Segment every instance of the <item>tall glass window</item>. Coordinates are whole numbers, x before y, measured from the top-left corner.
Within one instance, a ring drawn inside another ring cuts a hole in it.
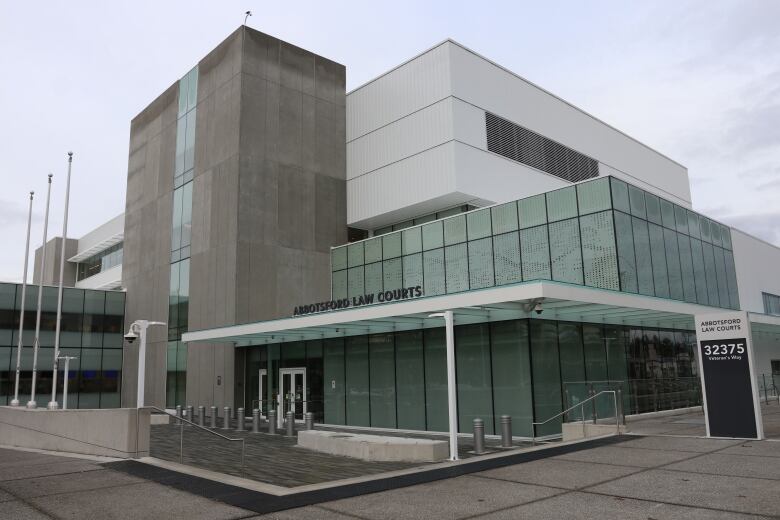
[[[492,385],[489,324],[462,325],[455,328],[455,346],[458,387],[458,404],[459,432],[472,433],[473,418],[483,418],[486,434],[493,434],[494,430],[492,411]]]
[[[580,242],[578,218],[549,223],[550,251],[553,280],[579,284],[583,284],[582,267],[582,251]]]

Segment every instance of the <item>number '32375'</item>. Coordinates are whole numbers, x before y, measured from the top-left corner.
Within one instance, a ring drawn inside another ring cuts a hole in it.
[[[745,354],[745,347],[743,343],[729,343],[731,344],[709,345],[703,345],[704,355],[717,355],[740,354]]]

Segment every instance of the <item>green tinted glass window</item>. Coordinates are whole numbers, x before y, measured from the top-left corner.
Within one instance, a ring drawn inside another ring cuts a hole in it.
[[[365,241],[364,244],[365,253],[364,254],[366,263],[371,263],[383,260],[382,259],[382,238],[373,238]]]
[[[347,273],[346,269],[341,271],[335,272],[332,275],[332,299],[341,299],[347,297]]]
[[[358,267],[350,268],[348,270],[348,283],[347,294],[349,298],[365,294],[364,277],[364,269],[362,265]]]
[[[530,424],[533,420],[533,402],[532,397],[531,366],[528,343],[528,320],[513,320],[490,323],[494,411],[496,416],[509,415],[513,420],[513,430],[516,435],[531,436]]]
[[[428,296],[444,294],[446,289],[445,281],[444,262],[444,250],[441,248],[430,251],[424,251],[423,256],[424,280],[424,294]]]
[[[579,184],[576,186],[579,211],[580,215],[592,213],[609,209],[611,206],[611,200],[609,180],[607,177]]]
[[[466,241],[466,221],[465,216],[457,216],[455,217],[449,218],[443,221],[444,233],[444,239],[445,245],[450,245],[460,243]]]
[[[721,307],[728,308],[730,307],[730,299],[726,271],[724,252],[723,248],[713,247],[716,276],[718,287],[719,303]]]
[[[707,285],[707,289],[709,305],[714,306],[720,306],[719,294],[716,270],[713,247],[710,243],[702,243],[705,268],[705,272]]]
[[[447,431],[448,427],[446,348],[444,327],[424,330],[424,337],[425,406],[426,412],[426,429],[433,431]]]
[[[445,259],[446,289],[447,293],[451,293],[469,290],[469,277],[468,264],[467,245],[464,243],[445,247]]]
[[[570,218],[577,216],[577,198],[575,186],[565,188],[546,193],[548,218],[549,222],[553,222]]]
[[[402,288],[403,284],[402,273],[402,258],[395,258],[383,261],[383,273],[384,291]]]
[[[674,208],[675,216],[676,230],[681,233],[689,234],[688,218],[686,209],[682,207],[675,205]]]
[[[403,244],[403,253],[404,255],[422,252],[422,246],[421,227],[414,227],[416,228],[407,229],[402,232]]]
[[[551,279],[549,242],[547,225],[521,230],[520,234],[521,256],[522,262],[523,280]]]
[[[345,424],[346,419],[345,414],[345,367],[344,346],[342,338],[331,338],[323,340],[323,379],[333,384],[324,384],[324,414],[325,422],[329,424]]]
[[[365,294],[375,294],[383,291],[383,281],[382,262],[377,262],[370,264],[365,265]]]
[[[702,247],[702,243],[699,239],[691,238],[690,240],[692,259],[696,289],[696,299],[698,304],[708,305],[709,303],[707,287],[707,279],[705,271],[704,259],[704,255]]]
[[[603,211],[603,212],[591,214],[580,217],[580,223],[582,238],[582,245],[584,280],[586,286],[615,290],[620,289],[617,260],[616,240],[611,211]]]
[[[649,235],[647,222],[635,217],[632,220],[638,284],[638,290],[640,294],[650,295],[654,295],[654,289],[652,265]]]
[[[423,248],[425,251],[443,247],[443,225],[441,221],[437,221],[421,226],[422,232]]]
[[[493,237],[493,249],[495,277],[496,285],[503,285],[522,281],[521,260],[520,252],[519,235],[517,231]]]
[[[494,286],[495,284],[493,260],[493,251],[492,238],[488,237],[483,239],[468,241],[468,260],[469,284],[471,289],[475,289]]]
[[[739,309],[739,301],[738,288],[735,268],[734,257],[731,251],[726,250],[724,253],[725,266],[726,270],[726,275],[729,291],[729,297],[730,307],[733,309]]]
[[[553,280],[579,284],[583,284],[582,261],[578,219],[576,218],[558,222],[549,223],[550,252],[552,267],[551,271]]]
[[[693,261],[691,251],[691,242],[689,236],[678,233],[677,238],[679,254],[683,294],[683,298],[686,302],[695,303],[697,302],[695,277],[694,276]]]
[[[520,229],[534,227],[547,222],[547,216],[546,199],[544,194],[540,194],[535,196],[523,199],[517,201],[519,222]]]
[[[342,246],[331,250],[331,256],[332,270],[335,271],[345,269],[347,268],[347,246]]]
[[[560,369],[556,322],[552,321],[532,319],[530,323],[530,337],[532,368],[533,392],[535,416],[538,421],[546,420],[562,411],[562,403]],[[561,430],[561,419],[555,419],[542,426],[537,426],[536,435],[541,436],[555,434],[559,434]]]
[[[457,388],[458,400],[458,412],[459,432],[468,433],[473,432],[473,419],[478,418],[483,419],[485,434],[492,434],[494,430],[492,392],[489,323],[459,326],[455,328],[456,356],[456,368],[459,375]]]
[[[710,232],[710,221],[703,216],[700,215],[699,217],[701,236],[702,241],[712,243],[712,240]]]
[[[680,256],[676,232],[669,229],[663,229],[663,235],[665,247],[669,286],[670,297],[677,300],[684,300],[683,282],[682,277],[680,261]]]
[[[509,203],[491,208],[493,228],[493,234],[499,234],[518,230],[517,205],[514,201]]]
[[[699,223],[699,216],[695,213],[693,211],[687,210],[688,220],[688,233],[691,237],[701,239],[701,235]]]
[[[425,430],[425,402],[422,398],[425,394],[425,380],[423,354],[423,334],[421,330],[398,332],[395,336],[397,411],[397,427],[401,429]]]
[[[633,230],[632,222],[630,216],[621,212],[614,212],[615,228],[620,278],[621,290],[627,292],[638,292],[635,250],[634,251]]]
[[[354,267],[362,265],[365,263],[364,256],[364,251],[363,242],[358,242],[347,246],[348,255],[348,267]]]
[[[396,386],[394,338],[392,333],[387,334],[375,334],[369,336],[369,370],[370,422],[372,427],[385,428],[396,428]]]
[[[722,247],[721,230],[721,226],[717,223],[709,220],[710,230],[710,234],[713,245]]]
[[[674,211],[674,205],[670,202],[664,199],[660,199],[661,218],[662,224],[665,227],[672,230],[676,230],[675,218]]]
[[[655,195],[649,193],[645,193],[646,206],[647,214],[647,219],[651,222],[655,224],[661,225],[662,221],[660,202],[660,198]]]
[[[646,218],[646,214],[645,195],[644,191],[629,184],[628,188],[630,205],[631,207],[631,214],[641,218]]]
[[[402,255],[402,241],[400,231],[382,236],[383,259],[389,259],[398,257]]]
[[[410,287],[423,286],[423,268],[422,253],[415,253],[417,254],[408,255],[403,257],[403,287]]]
[[[630,205],[628,191],[628,185],[624,182],[611,176],[610,180],[612,192],[612,197],[614,208],[626,213],[630,213]]]
[[[728,250],[732,250],[732,244],[730,230],[729,226],[721,226],[721,238],[723,247]]]
[[[358,336],[345,338],[346,424],[356,426],[370,426],[369,407],[369,370],[367,336]]]
[[[648,223],[652,261],[655,295],[659,297],[669,298],[669,285],[666,258],[665,245],[663,234],[663,230],[659,225]]]
[[[471,212],[466,215],[467,219],[468,240],[475,240],[490,236],[492,232],[491,225],[491,211],[490,208]]]

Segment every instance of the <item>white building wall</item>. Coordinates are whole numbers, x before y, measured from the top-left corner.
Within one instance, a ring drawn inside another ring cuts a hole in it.
[[[780,248],[756,238],[732,227],[731,234],[741,309],[755,312],[764,313],[762,291],[780,296]]]
[[[446,41],[347,94],[347,161],[348,225],[373,229],[467,202],[483,205],[516,199],[567,185],[566,181],[487,151],[485,109],[599,160],[601,175],[613,174],[687,207],[691,206],[687,172],[685,168],[560,99],[452,41]]]

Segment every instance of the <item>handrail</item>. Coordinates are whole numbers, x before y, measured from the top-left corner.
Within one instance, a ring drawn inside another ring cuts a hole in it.
[[[583,437],[585,430],[585,425],[584,406],[587,402],[595,400],[599,396],[603,394],[612,394],[613,396],[615,410],[616,428],[617,433],[620,433],[619,424],[620,426],[620,421],[617,396],[617,392],[613,390],[603,390],[591,396],[577,404],[551,417],[544,421],[538,422],[532,422],[532,444],[535,444],[536,435],[535,434],[536,426],[544,425],[555,419],[565,415],[572,410],[579,407],[581,408],[581,415],[583,427]]]
[[[180,422],[180,463],[183,463],[183,425],[185,422],[209,433],[231,442],[240,441],[241,443],[241,471],[244,472],[245,448],[245,439],[241,438],[231,438],[205,427],[199,425],[182,417],[152,405],[148,405],[144,407],[149,408],[173,417]]]

